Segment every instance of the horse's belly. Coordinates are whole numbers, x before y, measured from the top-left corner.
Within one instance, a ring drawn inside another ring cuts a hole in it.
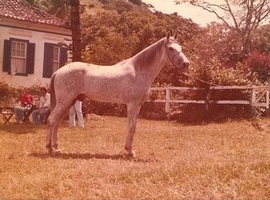
[[[87,86],[87,90],[85,93],[86,96],[91,99],[97,101],[105,102],[120,103],[126,103],[127,101],[128,90],[118,86],[120,85],[118,84],[111,84],[113,83],[107,84],[101,84],[95,83]]]
[[[134,75],[133,71],[127,71],[129,70],[118,72],[120,71],[110,69],[110,71],[100,70],[96,69],[88,70],[75,70],[71,68],[68,78],[63,82],[59,84],[65,84],[65,87],[71,87],[70,91],[74,91],[74,84],[77,89],[75,90],[77,94],[85,94],[88,98],[96,101],[118,103],[125,104],[131,101],[139,101],[146,95],[147,86],[144,81],[139,80]]]
[[[85,95],[90,99],[96,101],[105,102],[118,103],[123,104],[127,103],[127,102],[123,96],[122,95],[106,93],[101,91],[102,92],[98,92],[100,93],[98,94],[95,93],[95,94],[91,92]]]
[[[101,84],[96,83],[88,86],[87,92],[85,93],[87,97],[93,100],[104,102],[109,102],[116,103],[125,104],[132,101],[141,101],[146,98],[145,97],[148,91],[146,87],[137,87],[132,84],[126,84],[125,81],[120,81],[119,79],[119,81],[115,83]]]

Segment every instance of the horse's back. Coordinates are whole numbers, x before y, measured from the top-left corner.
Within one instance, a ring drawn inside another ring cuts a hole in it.
[[[125,62],[121,62],[114,65],[108,66],[97,65],[88,63],[80,62],[73,62],[64,66],[57,70],[57,76],[68,76],[68,74],[74,74],[74,73],[82,75],[87,73],[88,76],[97,77],[107,77],[118,76],[122,74],[127,72],[124,65],[122,64]]]
[[[56,71],[56,76],[66,76],[71,73],[77,72],[81,72],[81,73],[85,71],[86,70],[88,65],[91,65],[86,63],[80,62],[71,62],[73,63],[69,63],[60,68]]]
[[[73,98],[81,94],[85,94],[88,98],[99,101],[121,103],[126,103],[127,99],[128,99],[127,95],[131,90],[134,84],[133,83],[135,79],[135,74],[132,66],[128,65],[124,65],[126,62],[121,62],[118,64],[111,66],[103,66],[91,64],[80,62],[74,62],[66,65],[61,68],[56,72],[55,83],[56,90],[59,93],[64,93],[60,91],[68,91]],[[59,94],[57,95],[61,98]]]

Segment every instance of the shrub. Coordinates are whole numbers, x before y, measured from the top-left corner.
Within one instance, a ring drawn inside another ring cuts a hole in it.
[[[4,107],[11,106],[12,102],[11,102],[13,98],[15,98],[17,95],[17,90],[15,88],[11,87],[6,83],[2,81],[0,83],[0,107]]]
[[[113,103],[109,103],[99,102],[88,99],[87,98],[84,102],[84,105],[87,113],[93,113],[99,115],[105,115],[122,116],[126,116],[126,105],[117,104]]]
[[[260,81],[264,83],[268,81],[269,81],[270,69],[270,55],[265,53],[261,53],[258,51],[254,51],[250,53],[246,61],[246,65],[250,68],[252,73],[251,75],[253,76],[257,76]]]
[[[18,100],[20,96],[23,92],[24,87],[17,88],[13,87],[2,81],[0,83],[0,107],[12,107],[17,100]],[[30,94],[35,96],[39,96],[39,92],[41,87],[41,85],[34,85],[29,88],[30,90]]]
[[[186,104],[180,108],[181,110],[181,114],[177,113],[179,121],[193,122],[204,121],[220,121],[228,119],[245,118],[251,117],[251,105],[221,105],[213,103],[218,100],[245,100],[249,101],[251,99],[251,95],[250,90],[241,90],[237,89],[227,90],[209,90],[209,86],[233,86],[238,85],[242,86],[255,85],[261,85],[261,83],[257,76],[253,75],[252,77],[252,69],[247,67],[246,63],[239,63],[233,67],[222,66],[220,62],[213,58],[206,64],[202,64],[202,66],[198,68],[190,69],[190,77],[186,84],[190,86],[197,87],[201,88],[201,90],[195,91],[187,91],[186,98],[194,100],[204,100],[206,99],[213,102],[206,107],[206,105]]]

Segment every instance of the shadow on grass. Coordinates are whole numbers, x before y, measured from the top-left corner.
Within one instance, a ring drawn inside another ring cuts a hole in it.
[[[36,125],[29,123],[25,123],[21,124],[11,123],[13,124],[4,125],[0,125],[1,129],[1,131],[8,132],[6,133],[21,134],[37,133],[41,130],[47,129],[47,125]]]
[[[83,159],[87,160],[92,159],[98,159],[117,160],[121,160],[137,162],[143,163],[156,162],[158,161],[155,159],[143,159],[135,157],[131,157],[127,155],[123,154],[119,154],[111,155],[103,153],[99,154],[93,153],[59,153],[55,154],[43,153],[33,153],[28,156],[30,156],[35,157],[43,159],[53,158],[62,159]]]

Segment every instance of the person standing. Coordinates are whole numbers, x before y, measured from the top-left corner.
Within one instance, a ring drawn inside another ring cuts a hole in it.
[[[45,87],[42,87],[40,90],[41,95],[40,100],[39,106],[37,110],[34,110],[32,113],[33,122],[34,124],[38,124],[45,123],[46,116],[49,114],[50,110],[50,94]]]
[[[76,127],[76,117],[77,115],[78,123],[78,127],[83,128],[84,128],[84,120],[82,110],[82,102],[78,100],[77,100],[74,105],[72,105],[69,111],[70,111],[69,116],[69,126],[72,127]]]

